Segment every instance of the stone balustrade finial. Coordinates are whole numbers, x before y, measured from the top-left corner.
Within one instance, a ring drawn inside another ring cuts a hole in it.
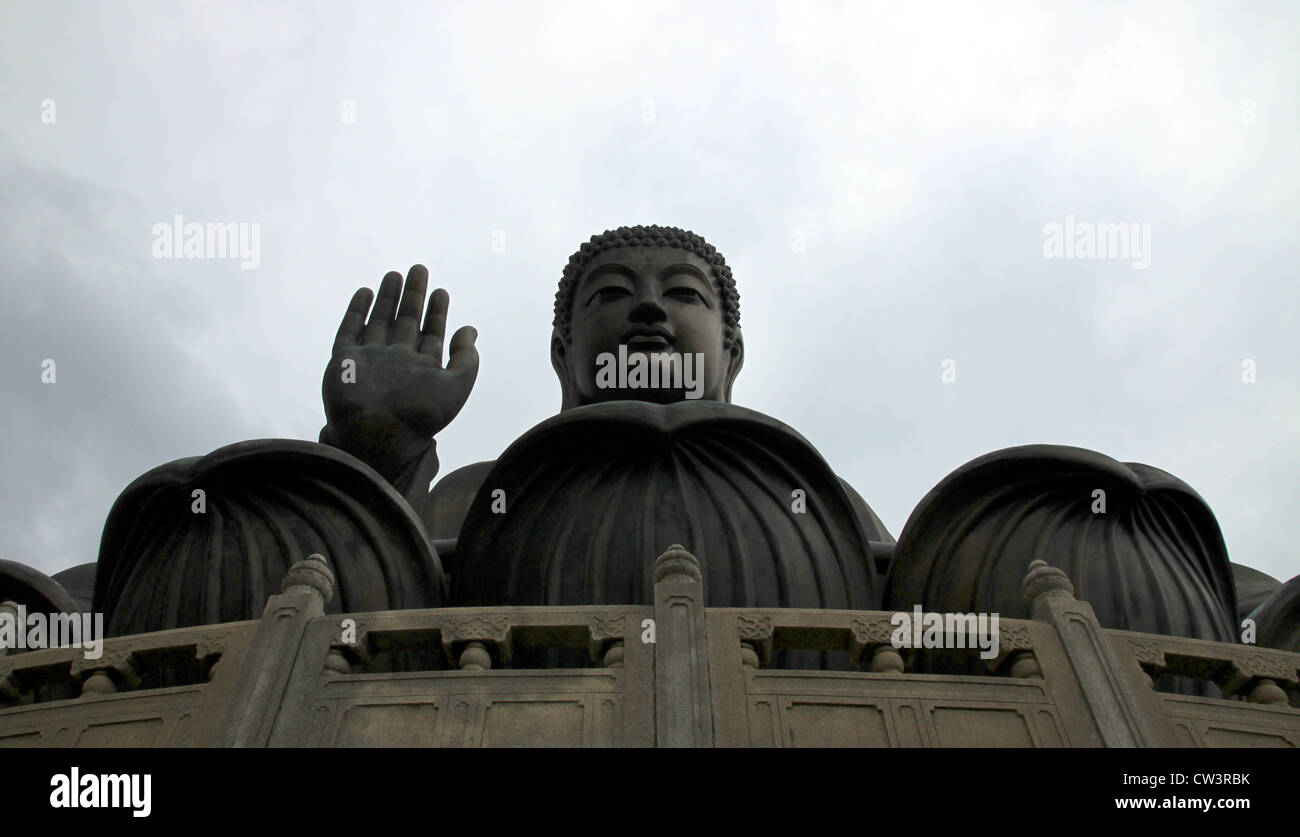
[[[1062,570],[1051,566],[1041,560],[1033,560],[1022,582],[1022,589],[1025,600],[1031,613],[1035,612],[1037,602],[1040,598],[1053,599],[1074,597],[1074,588],[1068,576]]]
[[[673,544],[655,560],[653,577],[656,584],[666,580],[673,582],[701,583],[702,577],[699,560],[682,546],[678,544]]]
[[[281,594],[312,592],[319,595],[323,604],[327,604],[332,598],[335,582],[335,577],[324,556],[318,553],[310,555],[306,560],[295,563],[283,579],[281,587]]]

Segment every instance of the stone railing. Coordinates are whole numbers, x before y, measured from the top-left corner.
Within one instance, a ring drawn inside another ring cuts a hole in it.
[[[236,684],[235,671],[262,623],[256,621],[193,627],[104,640],[100,657],[90,660],[79,648],[59,648],[21,653],[0,651],[0,746],[176,746],[214,741],[218,720],[213,710],[230,699]]]
[[[674,546],[655,561],[653,606],[454,608],[326,615],[334,576],[317,555],[294,566],[258,621],[196,627],[105,640],[102,658],[89,661],[78,648],[0,655],[0,746],[1066,746],[1079,747],[1300,745],[1300,655],[1267,649],[1101,629],[1089,604],[1076,600],[1065,574],[1036,561],[1023,583],[1033,619],[1000,619],[997,656],[983,661],[975,648],[964,652],[974,674],[917,673],[928,653],[894,648],[892,612],[705,608],[697,559]],[[1164,673],[1214,681],[1226,698],[1203,698],[1155,692],[1151,678]],[[800,655],[821,660],[813,667],[798,667]]]
[[[1300,746],[1295,723],[1300,695],[1300,655],[1266,648],[1120,631],[1106,631],[1116,654],[1131,661],[1139,671],[1138,680],[1150,690],[1157,675],[1168,674],[1213,682],[1226,697],[1240,697],[1246,702],[1184,696],[1176,694],[1157,695],[1177,746]]]

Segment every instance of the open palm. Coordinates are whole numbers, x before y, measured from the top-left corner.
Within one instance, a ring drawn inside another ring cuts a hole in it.
[[[323,439],[358,456],[391,479],[427,446],[429,439],[449,423],[465,405],[478,373],[477,331],[466,325],[454,333],[445,367],[442,360],[449,296],[441,287],[431,294],[421,327],[429,271],[418,264],[409,270],[404,289],[400,273],[390,271],[381,281],[377,299],[367,287],[356,291],[339,326],[331,360],[323,377],[323,397],[328,424]]]

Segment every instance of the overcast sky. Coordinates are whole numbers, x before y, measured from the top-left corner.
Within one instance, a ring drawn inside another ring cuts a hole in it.
[[[694,229],[724,253],[738,281],[746,357],[733,400],[791,424],[863,495],[897,537],[914,505],[945,475],[980,454],[1023,443],[1071,444],[1162,468],[1191,483],[1215,511],[1233,559],[1285,580],[1300,572],[1293,517],[1300,506],[1300,359],[1297,355],[1300,13],[1295,3],[1049,4],[448,3],[8,3],[0,8],[0,554],[51,573],[96,559],[103,521],[119,491],[152,466],[256,437],[315,439],[323,420],[319,386],[338,322],[354,289],[419,261],[451,295],[449,328],[476,325],[482,371],[464,412],[438,439],[443,471],[496,456],[518,436],[559,409],[560,393],[548,356],[553,293],[568,256],[593,233],[626,224],[657,223]],[[178,214],[191,221],[259,224],[260,264],[244,270],[238,259],[155,259],[153,228]],[[1135,270],[1131,259],[1045,258],[1045,225],[1087,222],[1149,224],[1150,267]],[[42,383],[43,360],[56,361],[56,382]],[[1254,361],[1256,383],[1243,383],[1243,361]],[[943,361],[954,361],[956,382],[943,383]]]

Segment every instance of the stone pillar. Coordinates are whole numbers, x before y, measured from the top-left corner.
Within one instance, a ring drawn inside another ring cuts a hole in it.
[[[674,545],[656,559],[654,567],[656,639],[655,647],[656,745],[663,747],[712,747],[713,737],[706,627],[700,562],[680,545]]]
[[[1033,619],[1050,623],[1055,628],[1089,710],[1093,716],[1104,747],[1131,747],[1172,746],[1172,736],[1163,717],[1141,699],[1154,697],[1149,691],[1144,695],[1139,694],[1130,668],[1113,650],[1090,605],[1075,598],[1072,584],[1064,572],[1036,559],[1030,565],[1022,584],[1022,589]],[[1022,665],[1016,676],[1032,676],[1037,673]]]
[[[267,746],[308,622],[324,614],[324,608],[332,596],[335,579],[323,556],[315,553],[306,560],[295,563],[283,580],[281,594],[269,597],[261,622],[251,639],[239,673],[235,696],[223,719],[217,745],[232,747],[263,747]]]

